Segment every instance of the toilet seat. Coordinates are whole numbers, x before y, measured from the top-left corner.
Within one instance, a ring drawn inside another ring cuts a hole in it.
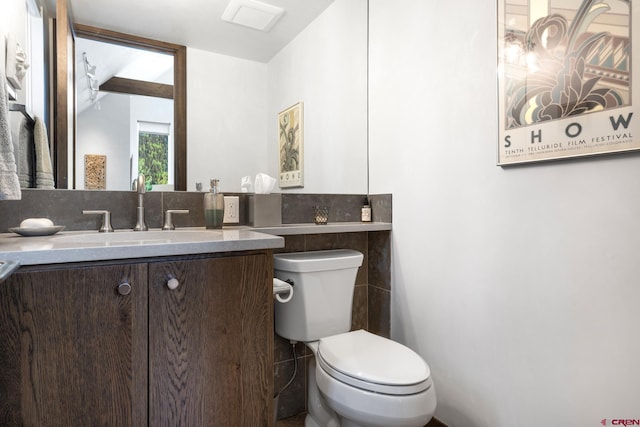
[[[431,386],[430,369],[424,360],[416,353],[407,347],[385,338],[375,335],[363,330],[360,330],[319,339],[316,358],[320,367],[332,377],[339,381],[364,390],[391,395],[408,395],[422,392]]]

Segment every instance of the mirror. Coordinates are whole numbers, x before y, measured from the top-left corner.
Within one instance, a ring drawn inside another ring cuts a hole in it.
[[[3,0],[0,16],[0,68],[7,79],[0,82],[5,87],[9,100],[8,127],[14,147],[14,156],[16,161],[20,186],[23,188],[36,186],[35,151],[35,118],[46,125],[48,113],[47,83],[47,51],[48,17],[46,11],[41,9],[36,0]],[[24,149],[26,141],[30,140],[28,146]],[[46,187],[51,184],[49,178]],[[39,181],[42,187],[44,182]]]
[[[81,64],[70,54],[76,49],[68,49],[70,38],[75,43],[81,42],[79,48],[85,48],[91,44],[111,44],[173,57],[173,66],[169,95],[172,99],[173,118],[170,122],[171,152],[167,156],[174,161],[168,165],[167,173],[172,182],[171,189],[186,190],[186,47],[77,24],[73,26],[73,35],[64,31],[63,23],[58,16],[56,30],[57,68],[55,115],[56,119],[54,144],[55,150],[54,159],[58,188],[82,188],[120,190],[129,190],[133,175],[137,175],[138,157],[137,149],[133,154],[128,148],[129,136],[129,126],[123,126],[123,120],[116,120],[105,111],[98,121],[94,117],[78,121],[78,114],[93,115],[82,95],[96,96],[94,106],[97,106],[100,85],[106,83],[95,79],[96,66],[89,63],[88,56],[80,52]],[[118,90],[145,96],[154,95],[155,86],[129,79],[124,86],[120,85]],[[85,85],[77,87],[86,93],[76,94],[76,81],[69,82],[65,76],[85,77]],[[149,101],[134,102],[121,95],[120,106],[143,105]],[[65,13],[61,5],[66,2],[57,0],[57,16]],[[123,145],[120,149],[114,149],[114,140]],[[87,124],[93,120],[93,132],[89,132]],[[116,128],[121,135],[109,133]],[[66,118],[62,118],[64,111],[69,113]],[[111,100],[118,96],[109,94]],[[100,141],[108,141],[100,147]],[[74,97],[69,102],[69,93]],[[131,120],[139,121],[133,115]],[[97,152],[87,153],[97,148]],[[123,143],[122,132],[126,139]],[[107,186],[108,181],[115,183]],[[76,101],[79,107],[76,111]]]
[[[148,189],[166,191],[184,188],[184,171],[175,160],[185,157],[186,138],[184,134],[186,128],[177,124],[186,123],[185,99],[175,87],[184,87],[186,82],[173,83],[185,77],[182,51],[185,47],[161,43],[120,33],[110,32],[83,25],[75,25],[75,68],[76,126],[74,154],[75,173],[74,189],[89,189],[129,190],[135,177],[142,172],[146,177]]]
[[[184,87],[185,101],[184,120],[175,120],[176,125],[184,125],[185,138],[184,155],[176,155],[176,176],[186,176],[182,184],[176,183],[176,189],[195,190],[195,182],[201,182],[206,190],[209,178],[220,178],[222,191],[240,192],[242,176],[254,177],[260,171],[277,178],[279,157],[277,114],[298,102],[304,102],[304,187],[283,189],[275,188],[277,192],[357,194],[367,193],[367,0],[335,0],[297,36],[266,62],[237,57],[231,50],[212,51],[186,41],[189,59],[183,70],[184,77],[188,74],[189,85]],[[75,126],[64,126],[73,121],[75,114],[67,90],[56,101],[56,118],[54,150],[59,160],[57,166],[67,161],[69,171],[74,161],[69,149],[60,143],[72,138]],[[57,82],[66,82],[68,61],[56,52]],[[59,14],[56,32],[71,25]],[[156,24],[159,29],[166,28],[167,38],[179,39],[171,28]],[[107,26],[98,15],[84,21]],[[138,27],[118,28],[124,32],[135,33]],[[182,18],[177,23],[183,29],[190,21]],[[245,29],[255,37],[262,35],[251,29]],[[60,13],[59,5],[68,1],[60,0],[55,4]],[[155,34],[158,39],[166,38],[161,34]]]

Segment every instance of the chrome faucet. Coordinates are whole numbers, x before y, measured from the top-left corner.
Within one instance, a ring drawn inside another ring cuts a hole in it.
[[[132,231],[146,231],[149,229],[145,223],[144,206],[144,195],[146,191],[145,181],[145,177],[143,174],[139,174],[136,180],[134,180],[133,187],[134,190],[137,190],[138,196],[138,206],[136,211],[137,215],[137,222]]]

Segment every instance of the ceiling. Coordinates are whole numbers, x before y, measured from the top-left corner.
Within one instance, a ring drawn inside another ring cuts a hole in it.
[[[262,62],[267,62],[331,4],[334,0],[262,0],[262,2],[285,9],[285,13],[268,33],[224,21],[221,18],[230,0],[69,0],[73,21],[82,24],[187,46],[189,47]],[[56,0],[47,0],[51,5]]]

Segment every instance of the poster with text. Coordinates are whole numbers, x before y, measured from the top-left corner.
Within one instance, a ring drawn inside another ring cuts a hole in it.
[[[279,185],[281,188],[294,187],[304,187],[304,152],[303,103],[299,102],[283,111],[278,114],[279,137]]]
[[[633,63],[632,46],[638,44],[639,30],[633,31],[633,24],[637,23],[638,7],[629,0],[498,0],[498,74],[499,134],[498,165],[505,165],[640,150],[640,135],[637,131],[639,117],[633,112],[640,104],[640,92],[632,90],[634,78],[640,84],[640,77],[636,77],[639,66]]]

